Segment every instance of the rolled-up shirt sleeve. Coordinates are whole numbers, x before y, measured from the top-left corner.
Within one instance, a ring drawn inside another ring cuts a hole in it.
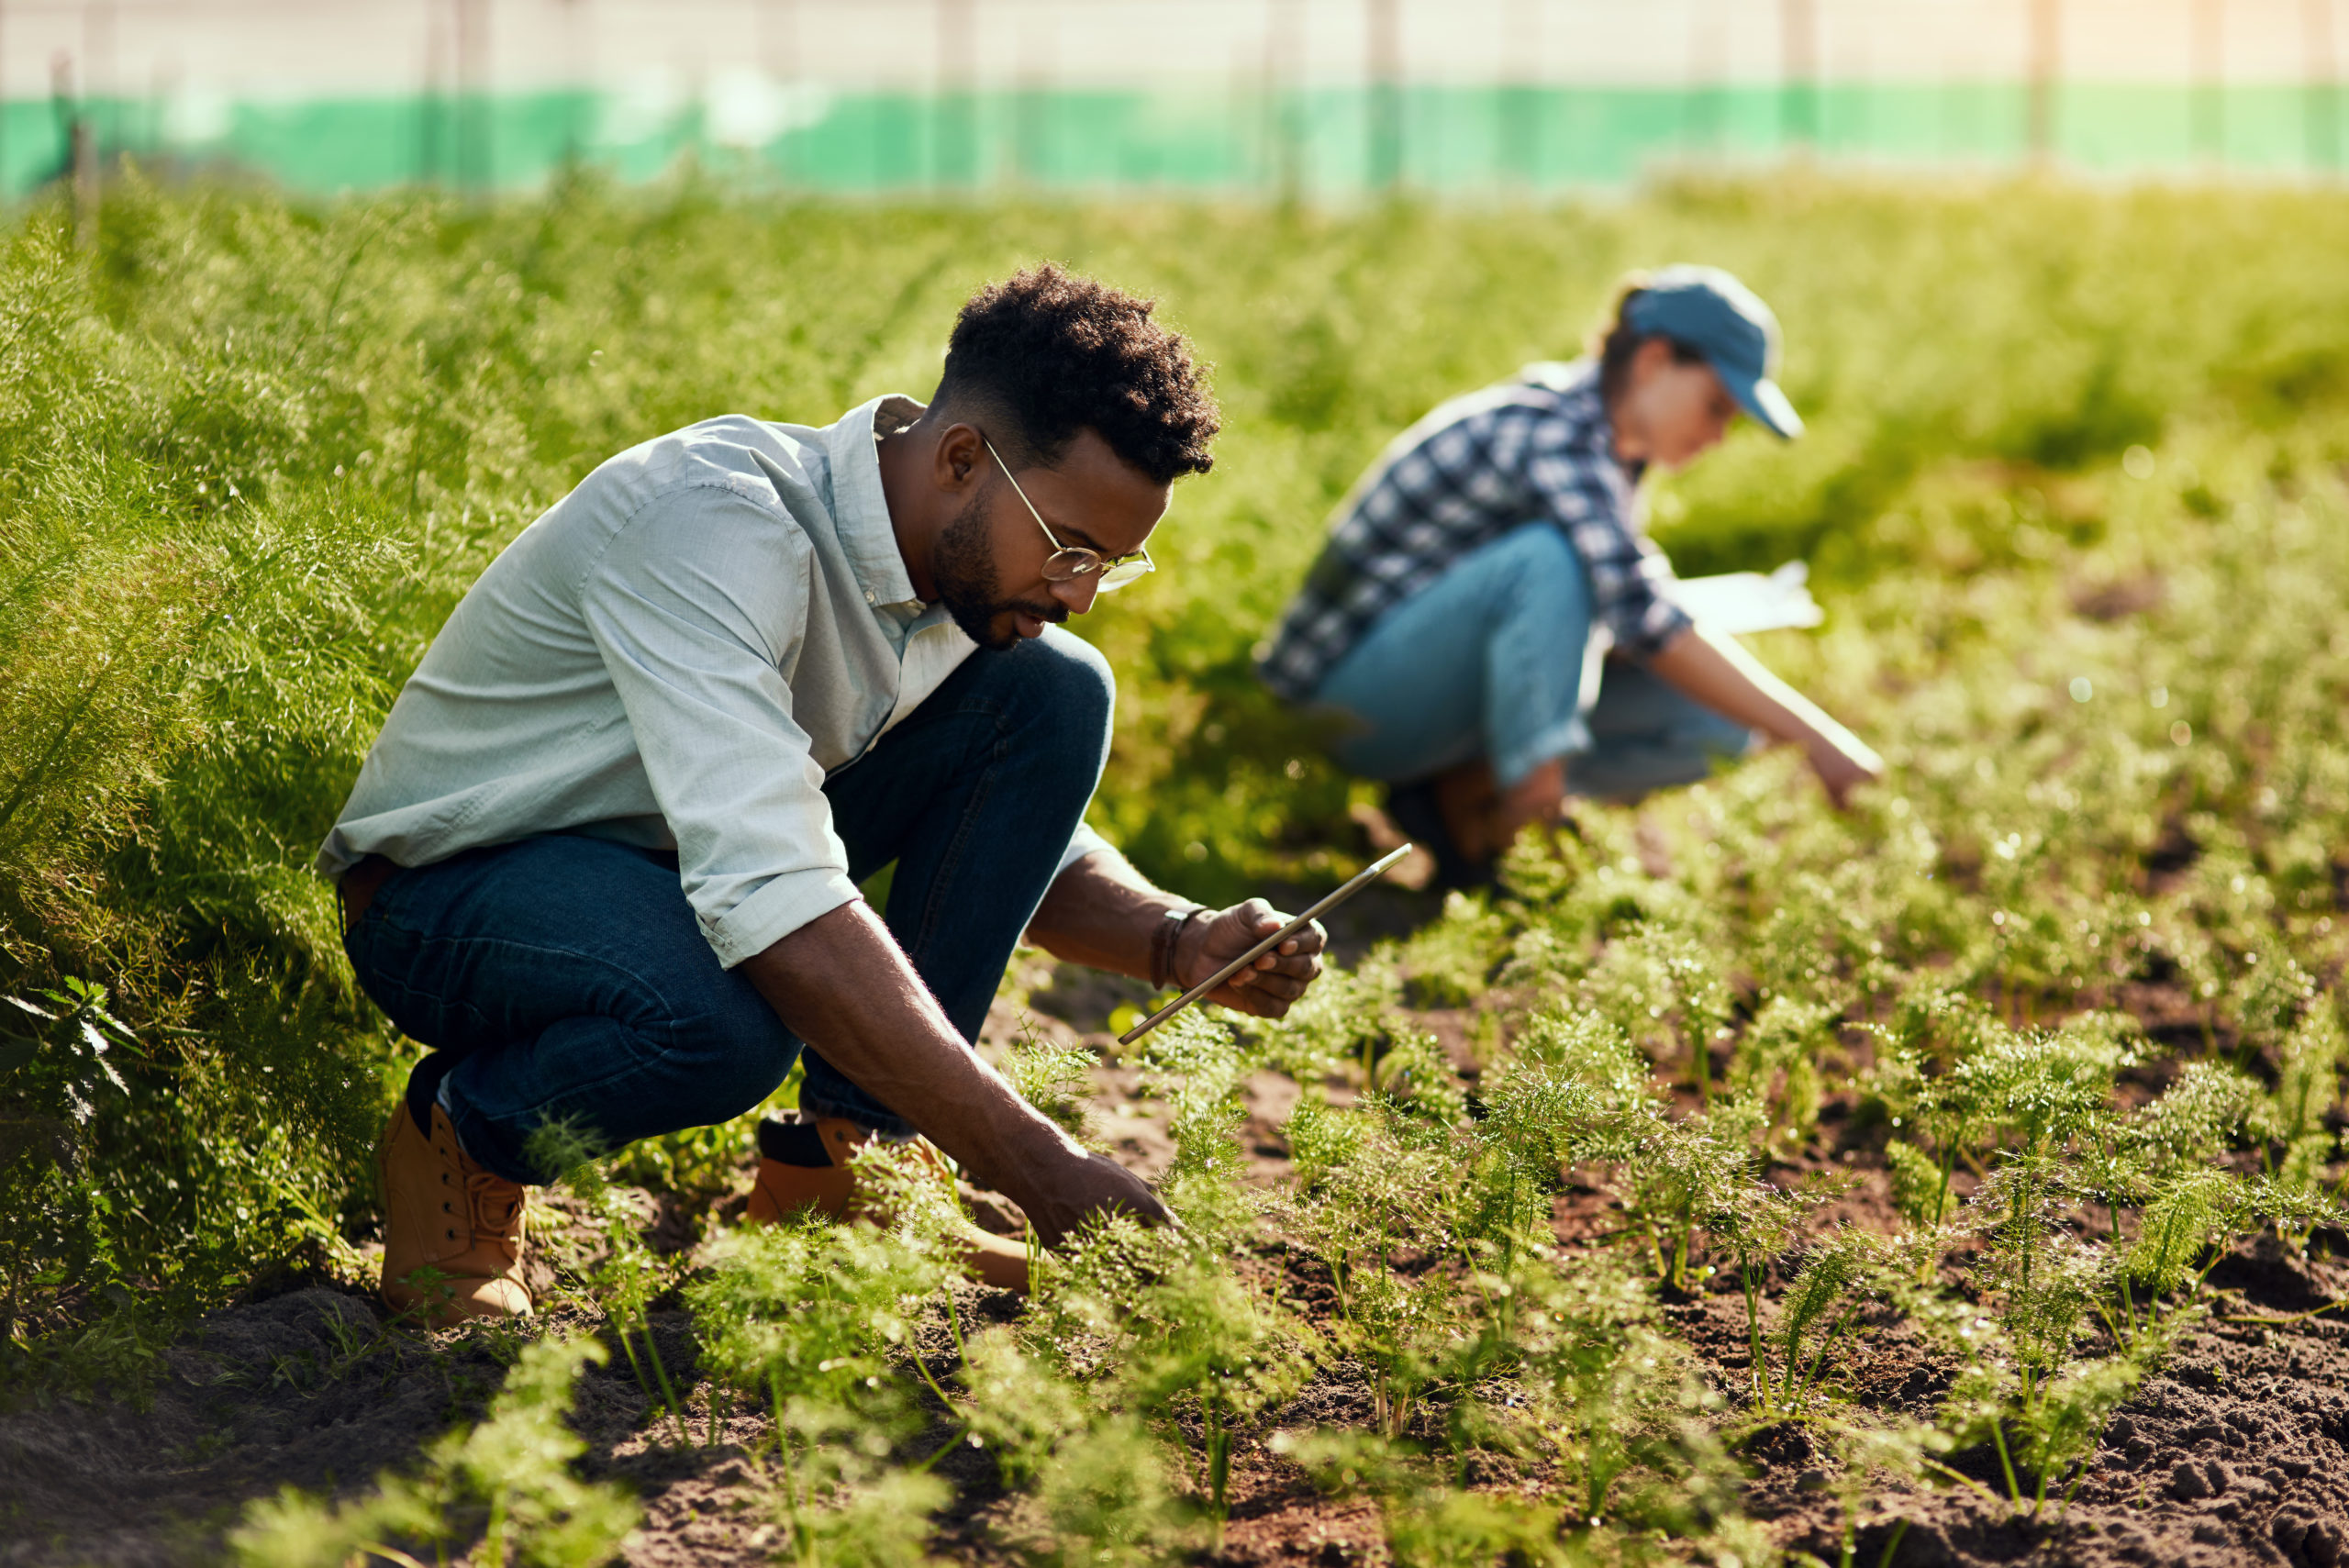
[[[1618,650],[1641,661],[1653,656],[1693,622],[1667,593],[1675,575],[1667,559],[1634,523],[1635,501],[1631,483],[1619,463],[1601,452],[1571,446],[1559,450],[1537,450],[1527,463],[1527,479],[1539,505],[1567,535],[1588,574],[1595,617],[1606,626]]]
[[[1642,534],[1631,533],[1628,537],[1632,554],[1624,565],[1625,590],[1609,620],[1618,645],[1642,661],[1653,655],[1695,622],[1670,594],[1677,576],[1663,551]]]
[[[1098,851],[1114,849],[1108,840],[1089,825],[1080,820],[1055,869],[1055,878],[1084,858]]]
[[[806,731],[794,720],[786,677],[807,636],[812,562],[807,539],[758,502],[724,485],[704,484],[645,507],[612,539],[579,586],[582,613],[619,696],[654,796],[676,842],[682,886],[715,953],[730,968],[859,895],[822,790],[824,776]]]

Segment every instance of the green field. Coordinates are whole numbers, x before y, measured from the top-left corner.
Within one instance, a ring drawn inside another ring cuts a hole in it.
[[[1656,530],[1686,573],[1811,561],[1828,626],[1756,646],[1887,754],[1893,774],[1842,817],[1780,757],[1633,811],[1580,807],[1575,836],[1520,848],[1503,898],[1454,902],[1409,940],[1373,950],[1288,1027],[1180,1031],[1117,1080],[1170,1131],[1183,1240],[1107,1239],[1016,1323],[963,1321],[920,1235],[798,1234],[656,1259],[620,1218],[579,1259],[554,1338],[602,1333],[625,1369],[664,1331],[694,1358],[684,1390],[644,1363],[640,1420],[659,1442],[752,1452],[773,1551],[795,1561],[1172,1561],[1241,1527],[1231,1499],[1296,1473],[1406,1562],[1603,1561],[1884,1551],[1898,1515],[1955,1542],[2006,1528],[2053,1541],[2126,1506],[2096,1459],[2106,1418],[2217,1314],[2283,1315],[2255,1284],[2216,1298],[2229,1259],[2288,1257],[2321,1301],[2341,1290],[2340,967],[2349,956],[2349,198],[2325,194],[2006,183],[1917,187],[1796,176],[1659,186],[1627,200],[1512,211],[1162,205],[849,207],[573,183],[542,200],[478,207],[415,195],[306,207],[252,195],[113,190],[92,250],[53,205],[17,218],[0,273],[0,988],[20,1014],[0,1047],[0,1283],[7,1386],[20,1401],[128,1398],[170,1376],[159,1350],[190,1315],[361,1273],[374,1222],[364,1158],[410,1055],[352,986],[328,890],[305,870],[398,685],[462,589],[501,545],[605,455],[729,410],[817,424],[882,391],[928,394],[954,307],[976,284],[1051,257],[1154,296],[1213,361],[1227,419],[1214,474],[1185,483],[1152,550],[1163,569],[1081,624],[1120,674],[1117,747],[1094,819],[1157,879],[1202,899],[1330,885],[1363,858],[1338,777],[1252,682],[1247,657],[1313,556],[1328,509],[1390,436],[1444,396],[1577,347],[1622,270],[1685,258],[1731,267],[1777,307],[1809,439],[1787,449],[1750,431],[1653,496]],[[522,1360],[495,1421],[340,1518],[274,1507],[242,1539],[252,1561],[336,1562],[370,1540],[600,1562],[629,1508],[549,1469],[576,1351]],[[740,1128],[633,1153],[614,1174],[696,1213],[747,1171]],[[1026,1089],[1058,1105],[1094,1066],[1060,1031],[1019,1059]],[[1864,1341],[1909,1345],[1931,1396],[1888,1396],[1862,1362]],[[967,1438],[985,1474],[920,1462]],[[607,1190],[571,1200],[581,1215],[632,1213]],[[1808,1514],[1765,1506],[1799,1470]],[[1278,1159],[1233,1141],[1245,1113]]]

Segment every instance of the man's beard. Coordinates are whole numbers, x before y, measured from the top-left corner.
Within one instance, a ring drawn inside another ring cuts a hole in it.
[[[1066,619],[1065,606],[1004,599],[989,546],[985,510],[986,488],[983,488],[939,536],[932,561],[932,574],[939,597],[959,628],[981,648],[1000,651],[1015,646],[1019,639],[1016,624],[1007,632],[994,630],[996,620],[1016,610],[1052,624]]]

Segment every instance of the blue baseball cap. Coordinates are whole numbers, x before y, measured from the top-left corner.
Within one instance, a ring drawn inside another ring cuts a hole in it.
[[[1664,336],[1700,353],[1745,412],[1781,438],[1791,439],[1803,434],[1804,423],[1774,379],[1781,349],[1778,324],[1768,306],[1728,272],[1711,267],[1678,263],[1648,275],[1624,310],[1623,323],[1641,336]]]

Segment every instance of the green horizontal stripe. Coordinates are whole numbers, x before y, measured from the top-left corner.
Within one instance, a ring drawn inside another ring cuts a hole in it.
[[[1059,89],[943,95],[804,92],[756,146],[727,146],[705,106],[646,106],[618,95],[573,89],[460,99],[420,95],[233,103],[202,126],[161,102],[95,99],[84,107],[102,153],[124,152],[163,171],[251,173],[313,194],[424,181],[507,191],[541,183],[572,158],[631,180],[652,177],[690,155],[712,170],[752,183],[842,194],[1020,185],[1069,190],[1145,187],[1343,194],[1393,183],[1462,191],[1625,183],[1663,161],[1773,159],[1807,146],[1824,157],[1955,164],[2015,161],[2032,153],[2030,90],[2016,83],[1936,85],[1833,83],[1808,89],[1747,85],[1688,90],[1650,87],[1364,87],[1241,93]],[[2215,166],[2283,173],[2339,172],[2349,138],[2349,95],[2339,87],[2069,84],[2048,105],[2051,151],[2063,163],[2118,174]],[[57,178],[65,166],[67,111],[47,101],[0,104],[0,188],[18,195]]]

